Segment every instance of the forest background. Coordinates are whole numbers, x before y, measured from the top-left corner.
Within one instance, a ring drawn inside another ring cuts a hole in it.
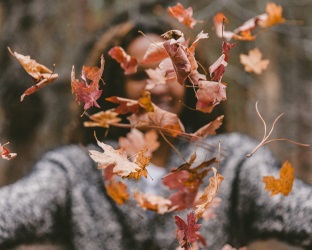
[[[97,30],[104,26],[115,15],[125,10],[131,9],[130,15],[139,17],[137,6],[142,2],[154,2],[149,0],[56,0],[52,1],[34,0],[0,0],[0,144],[10,141],[9,149],[19,155],[12,161],[0,160],[0,186],[12,183],[29,172],[34,162],[47,150],[66,143],[68,131],[72,123],[77,121],[73,114],[72,100],[76,97],[70,92],[70,75],[72,64],[79,70],[84,63],[85,56],[84,49]],[[228,100],[223,104],[226,120],[223,130],[243,132],[261,140],[264,132],[263,125],[256,113],[255,105],[257,101],[260,112],[269,125],[281,113],[285,113],[276,125],[271,138],[286,138],[308,144],[312,143],[312,11],[312,0],[276,0],[275,3],[283,7],[283,16],[289,21],[260,33],[254,42],[238,42],[236,47],[231,52],[230,60],[223,80],[228,83],[227,94]],[[226,27],[227,30],[233,30],[247,20],[264,12],[267,1],[233,0],[181,0],[182,5],[193,7],[195,19],[203,21],[192,31],[194,36],[202,30],[209,33],[208,46],[200,51],[213,63],[221,54],[221,39],[216,37],[213,27],[213,16],[220,11],[226,15],[230,22]],[[32,83],[26,72],[8,52],[8,45],[13,51],[30,56],[38,62],[50,68],[55,63],[55,72],[60,75],[57,81],[20,102],[20,96]],[[289,160],[296,169],[296,175],[308,182],[312,176],[312,149],[298,146],[285,142],[273,142],[269,146],[281,161]],[[239,54],[248,54],[248,51],[256,47],[260,49],[264,59],[270,59],[269,67],[260,76],[245,72],[239,61]],[[178,1],[166,1],[171,5],[175,5]]]

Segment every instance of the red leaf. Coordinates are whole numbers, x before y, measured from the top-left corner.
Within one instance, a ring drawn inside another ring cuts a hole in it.
[[[193,28],[197,23],[197,22],[193,17],[192,19],[193,13],[193,9],[190,7],[189,6],[186,10],[181,3],[177,3],[177,5],[172,7],[168,7],[167,10],[167,11],[171,16],[175,18],[181,23],[187,26],[188,27]]]
[[[126,75],[132,74],[137,72],[138,60],[133,57],[129,55],[119,46],[116,46],[111,49],[110,50],[108,53],[111,57],[117,61],[124,70]]]
[[[198,230],[200,229],[201,225],[202,224],[196,224],[196,217],[193,211],[187,215],[187,223],[185,223],[183,219],[179,216],[174,216],[176,225],[178,226],[178,229],[176,233],[177,238],[181,247],[185,248],[183,249],[188,249],[189,244],[196,242],[199,239],[203,240],[203,237],[199,234]]]
[[[9,149],[6,147],[4,147],[10,143],[8,142],[2,145],[1,144],[0,142],[0,154],[2,158],[2,159],[9,160],[10,160],[16,157],[18,155],[15,153],[11,153]]]
[[[71,78],[72,93],[76,93],[76,99],[78,103],[83,102],[85,103],[84,108],[84,110],[86,110],[93,106],[100,107],[96,101],[98,100],[102,93],[102,90],[99,90],[99,80],[100,80],[104,70],[104,58],[102,54],[101,56],[101,66],[100,68],[96,67],[86,67],[84,66],[82,70],[82,77],[81,75],[82,80],[75,79],[75,70],[74,66],[72,67]],[[87,79],[92,81],[88,85]]]

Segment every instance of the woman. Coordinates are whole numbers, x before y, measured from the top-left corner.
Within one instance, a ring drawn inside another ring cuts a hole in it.
[[[152,214],[138,208],[130,202],[119,207],[106,193],[101,173],[97,168],[97,164],[89,157],[87,148],[76,145],[69,145],[47,153],[36,165],[30,174],[16,183],[0,189],[0,249],[6,249],[24,243],[43,242],[48,241],[64,245],[66,249],[174,249],[178,247],[178,242],[174,236],[176,229],[171,213],[163,215]],[[246,156],[256,146],[256,142],[245,136],[238,134],[226,134],[208,138],[209,144],[216,145],[221,141],[222,149],[224,153],[219,170],[225,179],[220,188],[218,195],[223,201],[216,211],[216,218],[202,222],[201,233],[207,240],[207,249],[220,249],[227,243],[237,247],[244,246],[255,240],[274,238],[308,249],[312,247],[312,206],[309,200],[312,193],[312,189],[299,180],[295,181],[292,193],[288,197],[280,196],[270,197],[267,191],[265,191],[261,180],[264,175],[277,175],[280,165],[267,149],[261,149],[252,157],[246,160]],[[142,14],[138,23],[119,20],[110,27],[91,51],[90,59],[86,65],[99,60],[101,53],[112,47],[107,41],[113,40],[130,54],[140,59],[150,42],[136,32],[141,29],[150,39],[159,39],[159,35],[169,29],[158,22],[154,26],[153,21],[146,22]],[[180,166],[183,162],[165,141],[161,141],[160,149],[153,154],[151,171],[155,173],[153,183],[144,178],[132,188],[147,189],[159,194],[167,193],[160,187],[161,177],[173,167]],[[114,73],[118,66],[107,57],[105,52],[106,60],[104,80],[109,85],[107,96],[114,95],[137,98],[139,91],[145,84],[145,75],[139,75],[123,78],[123,73]],[[169,111],[182,115],[182,107],[178,101],[188,97],[184,89],[175,81],[165,86],[161,86],[151,90],[152,100]],[[217,156],[218,149],[210,151],[178,140],[174,145],[184,157],[189,159],[196,149],[198,161]],[[116,141],[106,141],[116,148]],[[192,127],[193,117],[191,122],[185,123],[187,127]],[[162,173],[159,178],[155,178],[158,172]],[[168,106],[168,95],[171,101]]]

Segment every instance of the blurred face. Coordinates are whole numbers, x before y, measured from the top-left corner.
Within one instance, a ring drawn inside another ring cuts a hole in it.
[[[162,109],[178,114],[182,111],[182,104],[178,101],[184,101],[185,87],[180,85],[176,80],[169,80],[164,84],[157,85],[153,89],[149,90],[151,94],[152,98],[152,102]],[[139,67],[137,73],[126,77],[125,89],[126,97],[132,99],[136,99],[140,98],[143,91],[147,83],[146,80],[148,77],[146,73],[145,74],[145,69],[152,68],[156,68],[159,64],[150,64],[148,65],[144,65],[144,67]],[[140,62],[142,59],[152,40],[153,41],[160,41],[161,39],[158,35],[154,34],[147,34],[147,39],[144,35],[137,38],[128,46],[127,53],[132,56],[133,56]]]

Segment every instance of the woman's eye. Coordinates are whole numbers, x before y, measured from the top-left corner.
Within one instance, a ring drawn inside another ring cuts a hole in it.
[[[148,76],[146,72],[144,71],[140,71],[134,74],[128,75],[127,78],[131,80],[138,81],[144,80],[148,79]]]

